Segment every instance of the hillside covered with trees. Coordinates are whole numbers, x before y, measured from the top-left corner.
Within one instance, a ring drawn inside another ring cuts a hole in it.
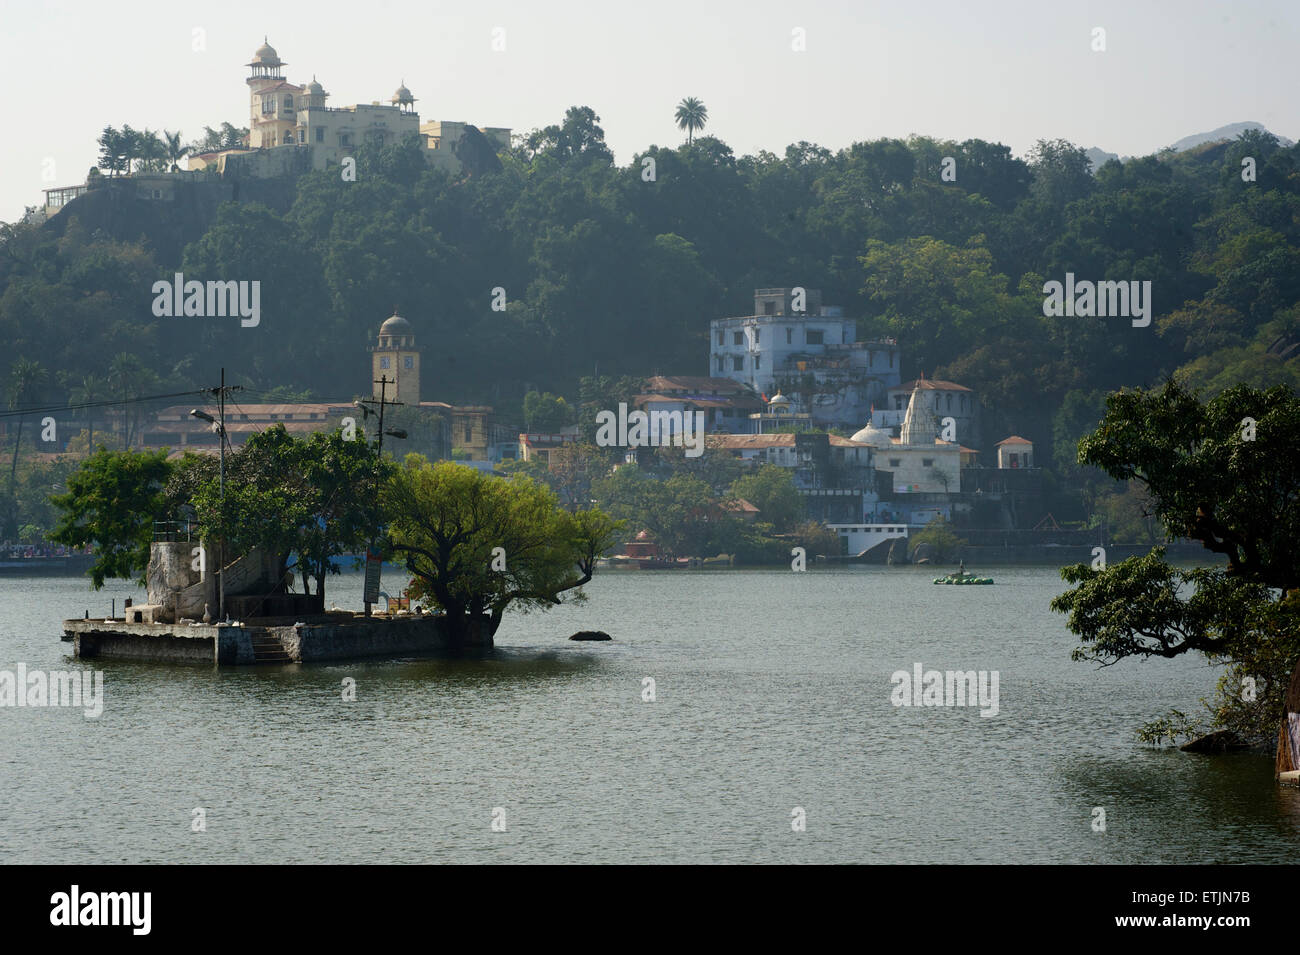
[[[1212,393],[1236,383],[1300,385],[1300,146],[1284,148],[1268,133],[1250,130],[1235,141],[1104,165],[1093,176],[1084,150],[1065,142],[1040,142],[1025,161],[1000,144],[926,139],[862,141],[836,153],[808,142],[740,158],[719,138],[694,134],[690,145],[650,148],[615,165],[594,111],[575,106],[560,123],[519,139],[498,170],[453,179],[426,166],[417,143],[358,153],[356,182],[330,169],[285,182],[280,203],[228,202],[185,249],[164,249],[77,217],[77,201],[45,226],[23,223],[0,227],[0,338],[9,407],[28,407],[211,386],[220,367],[259,396],[346,398],[369,390],[365,349],[379,323],[395,309],[411,320],[424,352],[425,398],[519,410],[529,389],[577,399],[583,376],[707,373],[709,319],[750,312],[755,286],[813,286],[859,321],[859,336],[896,336],[904,354],[903,374],[950,378],[976,389],[988,412],[988,434],[1020,433],[1055,451],[1042,461],[1073,477],[1075,445],[1101,418],[1103,394],[1123,386],[1154,385],[1176,370]],[[152,282],[171,277],[176,261],[187,279],[260,280],[262,319],[254,329],[229,319],[154,317]],[[1144,329],[1125,318],[1045,317],[1042,285],[1069,272],[1082,279],[1151,281],[1154,321]],[[1245,158],[1254,159],[1255,181],[1242,181]],[[505,291],[505,310],[492,309],[496,288]]]

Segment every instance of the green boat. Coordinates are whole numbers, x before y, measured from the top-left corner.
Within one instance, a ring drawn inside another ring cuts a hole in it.
[[[957,572],[934,579],[933,584],[966,585],[990,585],[994,583],[994,579],[987,577],[979,577],[975,575],[966,573],[964,569],[964,561],[961,561]]]

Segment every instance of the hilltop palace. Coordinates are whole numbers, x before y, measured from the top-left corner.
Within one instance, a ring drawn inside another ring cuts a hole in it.
[[[509,147],[510,129],[495,127],[477,128],[463,122],[441,121],[421,122],[411,91],[402,82],[385,106],[379,102],[342,107],[325,106],[329,95],[314,76],[305,86],[292,83],[281,72],[287,64],[269,44],[264,42],[248,64],[249,130],[247,148],[205,153],[190,157],[189,168],[197,171],[213,164],[224,174],[227,162],[237,163],[242,173],[258,176],[278,175],[307,166],[317,170],[338,164],[360,144],[391,145],[417,135],[426,149],[430,165],[458,173],[462,165],[461,148],[467,137],[485,136],[493,151]]]
[[[285,64],[274,48],[264,41],[248,64],[249,134],[240,146],[186,156],[187,172],[153,173],[135,170],[114,180],[115,185],[129,186],[138,200],[170,202],[176,200],[180,184],[205,180],[235,182],[239,180],[290,177],[339,165],[361,145],[389,146],[417,136],[429,166],[454,174],[496,166],[498,152],[510,147],[511,129],[500,127],[478,127],[468,123],[448,120],[423,122],[415,108],[416,99],[402,81],[385,106],[380,101],[343,107],[325,106],[329,95],[315,77],[304,86],[293,84],[281,73]],[[75,185],[46,188],[39,214],[49,218],[91,189],[88,181]]]

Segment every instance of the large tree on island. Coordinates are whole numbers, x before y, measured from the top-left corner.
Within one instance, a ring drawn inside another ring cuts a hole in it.
[[[378,531],[381,520],[379,505],[380,489],[393,469],[391,461],[379,459],[373,446],[359,436],[353,441],[340,430],[296,436],[288,433],[283,425],[276,425],[250,437],[245,445],[227,456],[224,508],[216,459],[210,455],[185,457],[167,489],[177,509],[187,504],[193,507],[203,539],[210,543],[223,539],[227,560],[259,547],[276,556],[282,584],[288,579],[290,555],[296,555],[296,568],[306,594],[315,580],[315,594],[323,599],[326,576],[340,572],[334,558],[359,552]]]
[[[431,463],[417,455],[409,455],[388,483],[383,499],[391,551],[404,560],[413,579],[408,593],[446,614],[451,641],[457,645],[490,645],[506,609],[512,605],[526,612],[585,600],[581,587],[592,579],[596,559],[613,543],[619,524],[596,509],[567,513],[550,490],[522,476],[509,479],[493,477],[454,462]]]
[[[82,462],[66,481],[67,493],[49,498],[59,512],[58,522],[48,538],[53,542],[79,548],[91,545],[95,547],[95,559],[88,572],[96,589],[101,588],[107,578],[138,578],[141,585],[149,560],[154,521],[169,517],[167,498],[164,489],[175,467],[167,459],[167,451],[111,451],[101,448]]]
[[[1173,379],[1159,389],[1121,392],[1108,396],[1105,416],[1096,431],[1079,442],[1078,463],[1100,468],[1116,480],[1136,481],[1150,499],[1153,512],[1171,538],[1189,538],[1226,557],[1226,566],[1183,569],[1167,563],[1162,547],[1096,571],[1087,563],[1064,568],[1061,576],[1076,587],[1052,600],[1052,609],[1069,615],[1068,627],[1085,641],[1073,658],[1111,665],[1127,657],[1175,657],[1194,650],[1230,667],[1222,679],[1212,722],[1262,745],[1275,730],[1290,675],[1300,657],[1300,488],[1300,398],[1288,388],[1233,387],[1206,402]],[[1257,695],[1241,692],[1248,677]]]

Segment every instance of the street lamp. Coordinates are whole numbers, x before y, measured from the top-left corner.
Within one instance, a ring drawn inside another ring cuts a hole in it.
[[[224,368],[223,371],[223,389],[221,394],[220,421],[200,409],[192,409],[189,413],[191,417],[209,422],[212,426],[212,430],[219,436],[219,449],[220,461],[219,472],[220,514],[223,525],[225,516],[224,497],[224,480],[226,432],[224,426]],[[217,572],[218,580],[218,620],[224,620],[224,538],[219,535]]]
[[[382,375],[380,380],[373,382],[380,385],[380,397],[377,402],[373,399],[367,400],[362,399],[354,400],[353,405],[363,412],[363,422],[373,414],[378,414],[376,453],[376,461],[382,461],[382,443],[385,435],[400,439],[406,439],[408,435],[404,429],[396,428],[384,429],[384,411],[387,404],[401,404],[401,402],[388,402],[386,398],[386,389],[389,381],[386,375]],[[372,585],[370,579],[375,539],[373,535],[367,547],[367,589],[363,599],[365,616],[370,617],[372,603],[368,598],[373,592],[372,587],[378,587],[377,582]],[[371,408],[370,404],[378,404],[378,412]]]

